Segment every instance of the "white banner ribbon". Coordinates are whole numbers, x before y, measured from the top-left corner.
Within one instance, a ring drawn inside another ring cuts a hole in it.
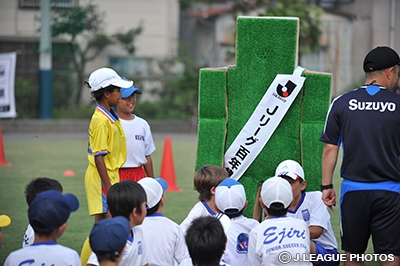
[[[248,121],[233,142],[225,154],[224,159],[224,166],[229,173],[231,178],[238,180],[252,163],[266,144],[283,118],[303,86],[306,77],[300,77],[305,68],[298,66],[294,71],[292,75],[288,75],[278,74],[266,92]]]

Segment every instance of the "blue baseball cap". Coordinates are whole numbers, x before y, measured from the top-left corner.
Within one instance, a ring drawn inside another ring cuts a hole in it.
[[[69,219],[70,213],[76,211],[79,207],[79,202],[76,196],[72,194],[62,194],[55,190],[49,190],[38,194],[32,202],[29,207],[28,212],[29,223],[33,228],[35,232],[40,233],[49,233],[60,227],[62,225]]]
[[[111,252],[117,258],[126,244],[131,228],[128,219],[122,216],[117,216],[113,218],[107,218],[100,221],[94,224],[89,236],[89,240],[90,246],[94,253],[101,252]]]
[[[139,89],[135,87],[134,86],[133,84],[131,87],[125,88],[121,88],[120,91],[122,95],[121,94],[121,98],[127,98],[133,94],[134,93],[141,95],[142,94],[142,90]]]

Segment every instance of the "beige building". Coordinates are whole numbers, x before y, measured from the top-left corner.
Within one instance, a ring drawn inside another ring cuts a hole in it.
[[[144,79],[142,84],[146,84],[148,65],[155,59],[159,59],[169,56],[177,55],[179,43],[179,0],[96,0],[92,1],[86,0],[52,0],[53,8],[69,8],[75,5],[85,5],[91,2],[99,7],[100,12],[104,12],[104,30],[107,35],[137,27],[142,22],[143,30],[135,43],[136,51],[134,57],[127,54],[124,50],[117,46],[110,46],[100,53],[98,57],[87,65],[85,71],[87,75],[97,68],[110,65],[123,75],[132,76],[137,76]],[[38,71],[38,52],[37,43],[40,37],[40,4],[40,0],[0,0],[0,52],[8,52],[17,51],[17,75],[32,75]],[[52,41],[59,42],[66,42],[62,37]],[[58,68],[54,64],[53,69]]]

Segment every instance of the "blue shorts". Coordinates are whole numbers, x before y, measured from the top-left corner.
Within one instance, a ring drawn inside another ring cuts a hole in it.
[[[313,241],[315,245],[316,249],[316,255],[318,256],[319,254],[323,255],[328,254],[334,254],[332,255],[339,254],[340,253],[336,250],[338,249],[326,249],[324,248],[314,241]],[[337,261],[320,261],[315,265],[318,266],[338,266],[340,262],[340,261],[338,258]],[[336,257],[337,259],[337,256]]]

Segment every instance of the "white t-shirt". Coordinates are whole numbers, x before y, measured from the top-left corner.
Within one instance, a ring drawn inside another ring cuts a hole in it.
[[[146,156],[150,155],[156,150],[154,143],[151,130],[149,124],[143,119],[135,115],[133,120],[126,120],[120,119],[126,138],[126,146],[127,152],[126,161],[122,168],[134,167],[138,167],[147,163]]]
[[[331,224],[330,219],[330,215],[325,204],[323,203],[322,198],[322,193],[319,191],[312,192],[303,193],[302,198],[295,211],[288,210],[287,217],[292,217],[304,220],[308,226],[319,226],[324,229],[320,237],[316,239],[311,239],[326,249],[337,249],[337,243]]]
[[[127,240],[125,251],[121,260],[119,264],[121,266],[142,266],[148,263],[148,251],[146,250],[146,246],[144,242],[144,237],[143,230],[138,226],[132,227],[132,236],[129,236]],[[99,266],[99,263],[95,254],[94,255],[93,251],[87,263],[88,264]],[[146,245],[151,247],[151,245]]]
[[[5,262],[4,266],[29,265],[35,265],[39,266],[44,265],[71,266],[80,266],[81,264],[80,258],[77,252],[70,248],[60,245],[55,242],[42,242],[40,243],[35,243],[30,246],[17,250],[9,254]]]
[[[222,261],[227,263],[232,266],[247,266],[248,264],[247,253],[248,255],[248,246],[249,234],[252,229],[259,225],[259,222],[253,219],[247,218],[242,215],[231,219],[231,222],[228,230],[226,234],[227,236],[227,243],[225,251],[221,259]]]
[[[29,223],[28,225],[25,234],[24,233],[24,238],[22,243],[22,247],[26,247],[32,245],[34,242],[35,237],[35,233],[31,225]]]
[[[174,266],[174,259],[178,263],[175,265],[191,265],[191,261],[183,233],[178,224],[177,224],[160,213],[156,213],[147,216],[140,227],[143,229],[145,243],[151,243],[151,252],[148,252],[148,262],[149,266]]]
[[[293,259],[297,258],[299,255],[304,256],[306,261],[299,261],[294,263],[293,260],[287,261],[287,265],[306,266],[304,265],[311,266],[311,262],[308,262],[310,251],[310,245],[309,230],[307,224],[302,220],[290,217],[283,216],[268,219],[259,224],[259,225],[250,232],[248,254],[248,265],[255,266],[261,265],[278,266],[282,266],[282,262],[278,259],[286,259],[290,257]]]
[[[192,208],[188,214],[188,215],[180,225],[180,229],[181,228],[184,235],[185,235],[187,230],[191,224],[193,220],[199,217],[208,216],[214,216],[216,213],[209,207],[205,201],[201,201],[197,203],[196,203],[193,208]]]

